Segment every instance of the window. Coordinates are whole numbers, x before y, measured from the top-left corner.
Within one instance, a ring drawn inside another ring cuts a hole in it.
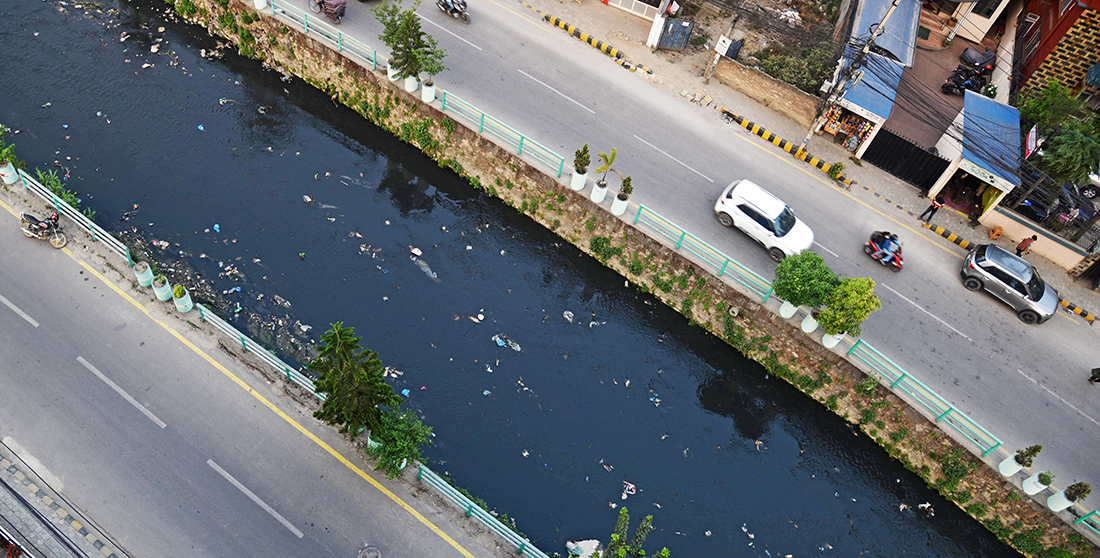
[[[771,222],[758,212],[746,204],[742,204],[737,206],[739,210],[750,218],[755,222],[769,231],[772,231],[772,226]]]
[[[985,18],[990,18],[996,11],[1002,0],[979,0],[971,12]]]
[[[1075,0],[1061,0],[1060,14],[1064,14],[1075,2]]]
[[[1018,38],[1026,38],[1040,18],[1039,14],[1033,13],[1027,13],[1023,20],[1019,25],[1020,28],[1017,35]]]
[[[1028,61],[1037,49],[1041,40],[1042,34],[1041,26],[1033,35],[1030,39],[1028,39],[1024,45],[1023,54],[1023,61]]]

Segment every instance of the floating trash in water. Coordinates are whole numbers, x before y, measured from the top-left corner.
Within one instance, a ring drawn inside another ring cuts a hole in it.
[[[522,454],[524,457],[528,457],[529,455],[528,451],[525,448],[522,452]],[[587,480],[587,477],[586,478]]]
[[[214,224],[213,227],[212,227],[215,232],[220,232],[220,225],[218,224]]]
[[[303,195],[302,197],[304,202],[310,204],[311,204],[315,201],[308,195]]]
[[[197,126],[197,129],[200,131],[205,131],[204,126],[200,124],[200,125]]]
[[[411,258],[420,269],[429,277],[435,282],[439,283],[440,281],[436,273],[432,271],[432,270],[428,264],[422,260],[419,259],[412,255]]]
[[[573,323],[574,315],[571,311],[567,310],[565,310],[562,315],[569,323]]]
[[[416,256],[422,256],[422,250],[416,247],[412,246],[410,246],[410,252]]]
[[[490,365],[486,363],[485,368],[488,373],[493,373],[493,371]]]
[[[622,500],[627,500],[628,495],[632,495],[636,494],[636,486],[626,481],[623,481],[624,487],[621,497]]]
[[[402,396],[404,396],[406,397],[410,395],[410,390],[406,388],[401,391]]]
[[[499,333],[490,338],[500,347],[506,346],[517,352],[521,352],[521,348],[519,344],[509,338],[503,333]]]
[[[484,390],[483,393],[484,396],[489,396],[491,394],[490,390]]]

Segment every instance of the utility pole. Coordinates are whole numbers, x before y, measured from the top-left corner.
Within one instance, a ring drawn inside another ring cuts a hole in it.
[[[855,87],[862,78],[864,73],[862,69],[866,57],[873,45],[875,39],[885,31],[885,25],[899,4],[901,0],[893,0],[892,4],[875,27],[871,30],[871,34],[860,51],[850,63],[841,69],[827,96],[825,102],[820,105],[816,113],[815,118],[804,140],[796,152],[799,156],[805,149],[814,132],[823,124],[825,109],[837,103],[842,97],[847,88]],[[852,84],[847,84],[850,79]]]

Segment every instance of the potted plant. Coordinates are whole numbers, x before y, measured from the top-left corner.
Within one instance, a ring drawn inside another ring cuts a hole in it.
[[[416,0],[410,9],[405,10],[401,9],[400,0],[391,3],[387,0],[372,10],[383,27],[383,32],[379,37],[391,50],[391,57],[388,62],[387,75],[391,81],[404,77],[406,91],[411,92],[415,91],[418,85],[420,73],[424,70],[423,62],[434,57],[441,62],[445,53],[445,49],[440,49],[435,39],[422,30],[419,17],[415,11],[420,4],[420,0]]]
[[[827,307],[819,313],[818,320],[825,333],[823,344],[828,348],[835,347],[846,333],[858,337],[861,332],[861,324],[871,313],[881,308],[881,304],[874,292],[874,281],[869,278],[845,278],[830,292],[825,301]]]
[[[614,216],[622,216],[628,205],[629,196],[633,191],[632,180],[631,176],[628,176],[623,179],[618,192],[612,203],[611,211]]]
[[[575,191],[579,191],[583,190],[587,183],[588,169],[590,162],[590,156],[588,144],[586,142],[581,148],[576,150],[574,161],[574,168],[571,180],[570,187]]]
[[[1082,482],[1075,482],[1063,490],[1050,496],[1047,500],[1047,504],[1050,509],[1055,512],[1060,512],[1072,506],[1074,502],[1082,501],[1091,493],[1091,484]]]
[[[162,274],[158,274],[154,278],[152,283],[156,297],[161,301],[166,301],[172,298],[172,288],[166,276]]]
[[[4,144],[0,139],[0,177],[6,185],[14,184],[18,179],[18,173],[13,163],[15,159],[14,154],[14,144]]]
[[[191,311],[193,304],[188,290],[183,285],[176,285],[173,290],[173,299],[176,307],[179,312],[184,313]]]
[[[397,477],[410,460],[422,460],[421,448],[431,442],[431,428],[424,425],[414,413],[409,411],[390,410],[381,414],[378,429],[369,435],[366,451],[377,459],[376,470],[382,471],[390,478]]]
[[[1033,445],[1023,449],[1019,449],[1015,454],[1005,458],[999,465],[999,472],[1005,477],[1011,477],[1024,468],[1032,466],[1034,458],[1039,454],[1043,447],[1042,445]]]
[[[1034,495],[1040,492],[1053,483],[1054,475],[1048,471],[1042,471],[1032,475],[1022,483],[1022,487],[1026,495]]]
[[[448,69],[442,62],[446,54],[445,49],[441,49],[437,47],[429,47],[418,52],[418,56],[420,60],[420,70],[429,76],[423,83],[422,93],[421,97],[423,102],[428,103],[434,102],[435,98],[435,86],[433,80],[434,76]]]
[[[617,157],[617,152],[616,148],[612,148],[609,153],[598,153],[598,156],[603,163],[594,171],[597,173],[603,173],[600,179],[596,181],[591,196],[591,200],[595,203],[600,204],[605,198],[608,187],[606,181],[606,173],[612,170],[621,176],[620,172],[610,166],[614,164]]]
[[[142,261],[136,263],[134,266],[134,272],[139,285],[144,286],[151,286],[153,279],[153,270],[149,263]]]
[[[839,283],[838,275],[827,266],[821,256],[809,250],[804,250],[799,253],[781,260],[777,266],[773,286],[774,293],[784,301],[779,314],[786,319],[792,317],[800,306],[807,306],[814,310],[823,305],[827,297]],[[818,324],[811,311],[803,322],[802,329],[808,333],[814,331]]]

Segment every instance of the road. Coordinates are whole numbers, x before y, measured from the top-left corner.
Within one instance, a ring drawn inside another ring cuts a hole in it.
[[[353,450],[283,395],[281,387],[267,384],[179,320],[166,319],[171,304],[156,301],[151,294],[118,289],[100,274],[114,274],[86,252],[77,256],[22,238],[11,215],[3,211],[0,244],[0,353],[7,355],[0,373],[6,400],[0,408],[0,438],[24,450],[24,459],[42,464],[39,472],[61,481],[57,488],[79,507],[94,510],[94,519],[133,556],[353,556],[369,543],[387,556],[489,557],[493,554],[464,536],[423,498],[414,501],[407,487],[374,477]]]
[[[635,179],[632,200],[648,206],[769,279],[775,267],[765,251],[747,237],[719,226],[711,209],[719,191],[733,179],[750,178],[785,200],[816,233],[816,249],[841,276],[868,276],[876,281],[883,307],[865,322],[862,337],[1003,440],[1007,452],[1038,442],[1046,447],[1036,466],[1055,471],[1063,488],[1074,480],[1092,481],[1100,451],[1100,404],[1083,382],[1096,361],[1086,348],[1094,346],[1095,334],[1081,319],[1062,313],[1041,327],[1023,325],[1008,307],[986,294],[964,291],[958,273],[965,251],[920,228],[912,217],[861,189],[844,190],[775,147],[724,122],[712,111],[687,102],[673,91],[620,68],[605,55],[541,20],[541,15],[513,0],[484,0],[470,7],[473,23],[464,26],[426,2],[418,8],[424,27],[448,50],[447,71],[436,77],[436,85],[453,93],[571,160],[572,151],[587,141],[594,153],[618,148],[617,168]],[[861,247],[873,229],[897,231],[905,244],[906,270],[898,275],[863,256]],[[649,23],[599,4],[573,10],[595,27],[620,29],[630,37],[644,37]],[[339,30],[385,52],[378,38],[381,28],[365,5],[351,3]],[[546,13],[563,12],[559,3],[536,0],[528,3]],[[769,111],[761,105],[750,118],[763,122]],[[1007,455],[995,452],[990,461]]]

